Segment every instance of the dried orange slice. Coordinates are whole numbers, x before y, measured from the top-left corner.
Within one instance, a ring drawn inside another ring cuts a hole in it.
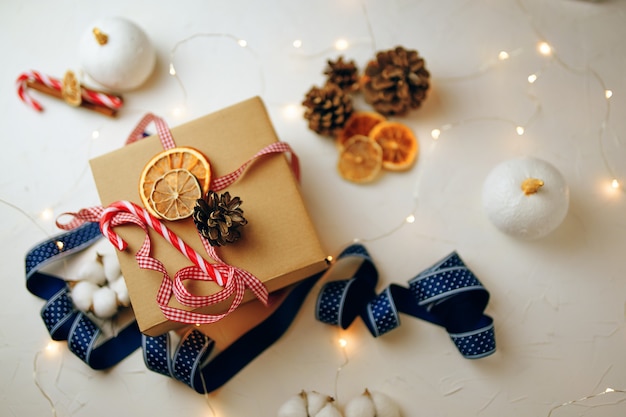
[[[339,133],[336,140],[339,146],[343,147],[347,141],[356,135],[361,135],[368,136],[372,128],[378,124],[386,120],[385,117],[378,113],[362,111],[360,112],[354,112],[348,119]]]
[[[402,123],[386,121],[376,125],[369,133],[369,137],[376,141],[381,146],[383,153],[383,158],[382,165],[384,169],[395,171],[405,170],[411,167],[417,157],[419,146],[416,138],[411,129]]]
[[[369,182],[375,179],[381,170],[383,152],[381,147],[373,140],[366,136],[360,135],[356,135],[346,142],[340,154],[338,165],[338,169],[343,178],[353,182],[362,183]]]
[[[185,169],[174,169],[167,172],[155,181],[150,197],[152,207],[157,214],[164,219],[173,221],[183,219],[192,215],[196,202],[202,195],[202,191],[199,183],[196,177],[189,171]]]
[[[208,191],[211,179],[211,175],[210,164],[204,155],[195,149],[186,147],[177,147],[164,151],[158,154],[147,163],[142,172],[139,183],[139,194],[145,208],[152,214],[157,217],[162,217],[156,211],[151,197],[156,181],[172,170],[182,169],[188,171],[196,178],[201,190],[202,196]]]

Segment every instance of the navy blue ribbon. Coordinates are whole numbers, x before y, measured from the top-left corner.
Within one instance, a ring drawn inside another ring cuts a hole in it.
[[[283,335],[294,319],[309,292],[322,273],[311,276],[290,288],[284,300],[270,316],[238,339],[226,349],[208,360],[215,343],[198,330],[192,329],[185,333],[174,348],[170,332],[153,338],[141,334],[134,320],[116,336],[107,340],[101,340],[101,331],[89,316],[74,308],[66,281],[61,278],[43,272],[42,268],[65,257],[85,249],[102,237],[98,223],[86,223],[80,227],[39,244],[26,254],[26,286],[30,292],[47,301],[40,312],[45,325],[54,340],[67,340],[69,349],[93,369],[104,369],[115,365],[141,346],[146,366],[153,371],[185,383],[200,393],[211,392],[218,389]]]
[[[320,321],[346,328],[354,321],[356,317],[360,316],[373,336],[378,337],[400,326],[400,312],[415,317],[445,328],[457,348],[463,357],[470,359],[482,358],[493,353],[496,348],[494,327],[492,318],[484,314],[490,295],[475,275],[470,271],[456,252],[454,252],[410,280],[407,288],[393,283],[379,294],[374,293],[378,278],[378,272],[367,250],[361,244],[354,244],[345,249],[337,258],[337,262],[349,257],[361,258],[362,262],[352,278],[332,280],[324,284],[318,298],[316,306],[316,318]]]
[[[118,363],[139,347],[141,339],[139,329],[134,321],[119,331],[116,337],[101,340],[101,330],[87,315],[77,310],[72,303],[67,283],[61,278],[42,272],[42,268],[67,256],[85,249],[102,237],[98,223],[87,223],[78,228],[41,243],[28,252],[25,259],[26,277],[26,286],[30,292],[46,301],[41,311],[41,316],[48,331],[53,340],[67,340],[69,349],[93,369],[106,369]]]

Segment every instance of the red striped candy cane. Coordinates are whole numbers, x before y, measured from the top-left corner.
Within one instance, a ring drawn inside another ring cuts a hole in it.
[[[39,102],[35,100],[26,93],[27,81],[35,81],[58,91],[62,91],[63,84],[61,80],[45,75],[33,70],[20,74],[16,81],[17,93],[20,99],[28,105],[38,111],[44,110]],[[81,94],[83,99],[88,102],[99,105],[115,110],[119,110],[123,104],[123,100],[118,96],[97,91],[81,87]]]
[[[131,202],[127,201],[118,201],[113,203],[105,209],[100,220],[100,224],[102,232],[114,245],[119,250],[125,250],[128,244],[113,230],[112,223],[115,216],[121,213],[127,212],[138,218],[141,222],[153,229],[193,263],[204,273],[213,279],[218,285],[223,286],[225,285],[224,279],[218,271],[196,251],[188,245],[179,237],[169,229],[159,220],[153,216],[146,210]]]

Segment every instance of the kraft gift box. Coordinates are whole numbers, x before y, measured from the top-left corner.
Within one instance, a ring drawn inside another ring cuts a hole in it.
[[[224,262],[249,271],[264,283],[270,293],[286,288],[326,268],[326,257],[301,195],[299,185],[285,154],[272,154],[259,159],[249,167],[241,178],[221,192],[229,191],[232,197],[239,196],[243,202],[241,207],[248,222],[242,229],[242,238],[233,244],[217,248],[217,252]],[[176,146],[186,146],[200,151],[210,160],[213,179],[234,171],[260,150],[278,139],[262,100],[255,97],[176,127],[170,127]],[[128,200],[142,206],[138,186],[141,173],[146,163],[163,149],[158,136],[153,135],[91,160],[90,164],[103,207],[119,200]],[[160,273],[139,268],[134,256],[146,236],[141,228],[133,225],[123,225],[114,229],[129,245],[124,252],[117,252],[139,328],[143,333],[153,336],[182,327],[182,323],[167,321],[155,300],[162,278]],[[181,268],[192,265],[190,261],[150,228],[149,233],[152,244],[152,255],[163,263],[171,278]],[[200,254],[206,255],[192,218],[163,223]],[[259,307],[241,305],[242,311],[236,311],[224,321],[231,328],[246,328],[264,314],[259,314]],[[188,287],[194,294],[203,295],[214,294],[221,289],[214,282],[194,282]],[[227,304],[193,309],[180,305],[173,296],[168,306],[204,313],[217,313],[227,309]],[[201,327],[210,331],[212,325],[217,333],[235,337],[232,331],[219,331],[219,323]],[[244,303],[255,298],[247,289]]]

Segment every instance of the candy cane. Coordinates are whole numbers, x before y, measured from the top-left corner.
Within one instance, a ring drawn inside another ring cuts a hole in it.
[[[29,81],[37,82],[57,91],[62,92],[63,82],[57,79],[40,73],[36,71],[29,71],[20,75],[16,81],[18,95],[23,102],[38,111],[44,110],[41,104],[29,96],[26,91],[27,83]],[[82,98],[86,101],[96,105],[100,105],[114,110],[118,110],[122,107],[123,103],[122,99],[117,96],[81,87],[81,92]]]
[[[170,230],[159,220],[144,209],[133,203],[128,201],[117,201],[105,209],[100,220],[100,226],[103,234],[116,246],[118,250],[126,250],[127,244],[118,234],[113,231],[112,222],[115,216],[124,212],[129,213],[137,217],[142,222],[154,230],[210,277],[220,286],[224,286],[224,279],[218,270],[215,269],[212,264],[208,262],[197,252],[183,241],[183,240]]]

